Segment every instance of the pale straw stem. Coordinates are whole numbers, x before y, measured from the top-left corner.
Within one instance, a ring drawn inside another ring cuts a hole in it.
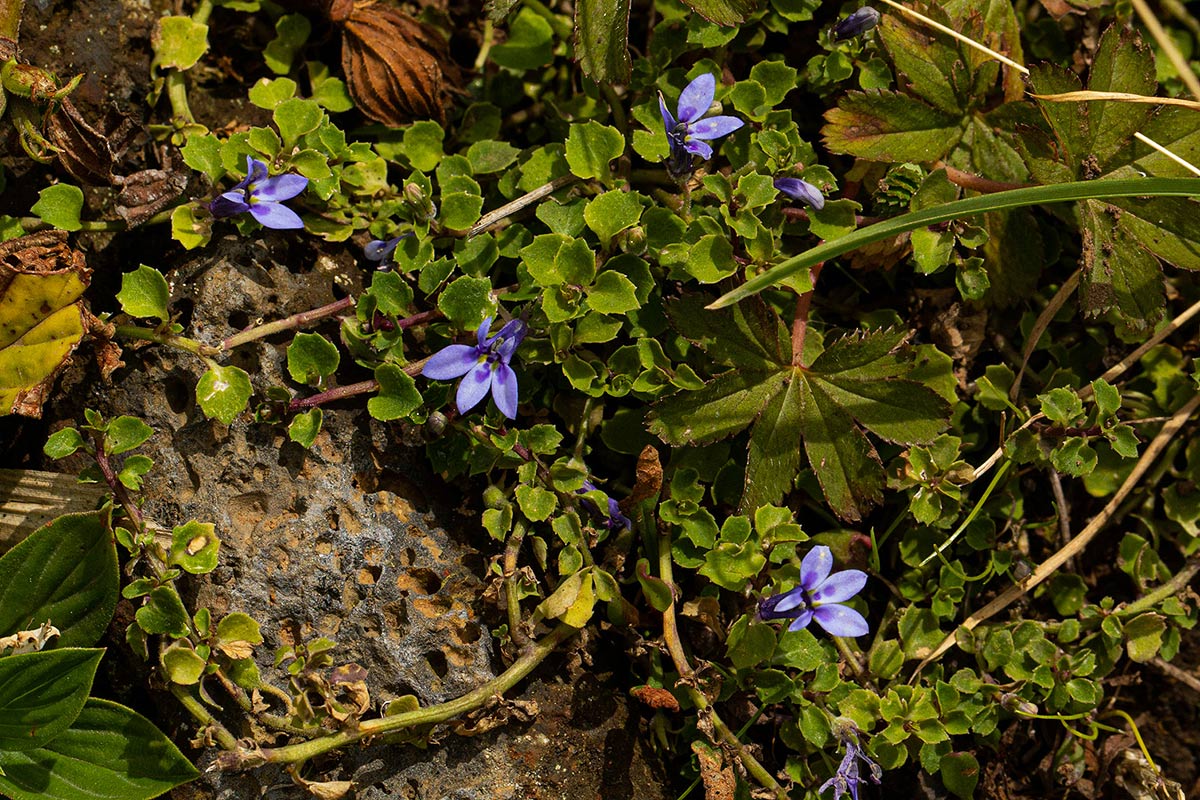
[[[1200,169],[1183,158],[1140,132],[1135,132],[1134,137],[1151,147],[1190,171],[1195,175],[1200,176]]]
[[[952,37],[965,44],[986,54],[1026,75],[1030,74],[1029,70],[1024,66],[982,44],[971,39],[913,10],[891,0],[880,0],[884,3],[914,18],[935,29]]]

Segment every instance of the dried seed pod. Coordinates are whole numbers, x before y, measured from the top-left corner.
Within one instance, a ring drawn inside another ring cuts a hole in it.
[[[348,89],[360,110],[370,118],[389,126],[397,126],[416,119],[429,118],[444,122],[446,103],[457,79],[458,68],[449,60],[446,44],[436,32],[395,8],[372,0],[334,0],[329,11],[331,20],[343,28],[342,65]]]

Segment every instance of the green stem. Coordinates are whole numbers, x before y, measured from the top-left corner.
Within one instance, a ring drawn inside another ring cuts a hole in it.
[[[161,332],[153,329],[130,325],[117,325],[115,329],[115,336],[152,342],[190,353],[204,359],[210,366],[214,364],[210,357],[222,354],[222,348],[214,347],[186,337]]]
[[[20,25],[24,6],[24,0],[0,0],[0,36],[8,39],[15,43],[18,41]]]
[[[238,749],[237,739],[211,714],[207,708],[184,687],[177,684],[170,684],[170,691],[184,708],[196,719],[205,726],[221,748],[225,750],[233,751]]]
[[[246,329],[224,340],[219,348],[223,351],[228,351],[240,345],[279,333],[299,328],[354,307],[356,300],[352,297],[347,297],[316,309],[303,312],[272,322]]]
[[[523,520],[517,520],[514,524],[514,528],[506,543],[503,564],[503,576],[510,637],[517,646],[523,648],[528,646],[529,640],[521,628],[520,600],[518,596],[516,575],[519,552],[527,529]]]
[[[1122,617],[1130,617],[1152,608],[1167,598],[1183,591],[1189,586],[1192,580],[1200,571],[1200,555],[1193,555],[1174,576],[1159,587],[1137,600],[1117,611],[1116,615]]]
[[[188,102],[186,82],[182,71],[173,68],[168,70],[165,76],[166,93],[172,108],[173,117],[188,124],[194,124],[196,121]]]
[[[474,64],[474,71],[482,73],[486,64],[493,43],[494,35],[494,24],[491,18],[485,18],[483,30],[481,36],[481,44],[480,49]]]
[[[301,762],[372,737],[377,737],[409,728],[439,723],[484,706],[495,697],[500,696],[522,680],[560,644],[576,634],[577,628],[559,624],[553,631],[531,646],[501,675],[463,696],[447,702],[401,714],[361,722],[355,729],[339,731],[315,740],[261,750],[261,756],[266,762],[281,763]]]
[[[124,220],[116,220],[105,220],[81,221],[79,231],[84,232],[124,232],[130,228]],[[18,220],[21,227],[27,233],[52,227],[38,217],[23,217]],[[174,210],[180,205],[186,205],[186,203],[180,203],[160,211],[139,225],[161,224],[170,221]]]
[[[1200,178],[1135,178],[1137,179],[1081,181],[1019,189],[974,197],[925,209],[880,222],[818,246],[786,260],[749,280],[744,284],[720,297],[707,308],[714,309],[726,307],[757,293],[805,269],[866,245],[934,224],[977,215],[985,212],[1043,204],[1104,198],[1162,196],[1200,196]]]
[[[199,4],[191,16],[193,21],[200,24],[207,24],[214,7],[213,0],[200,0]]]

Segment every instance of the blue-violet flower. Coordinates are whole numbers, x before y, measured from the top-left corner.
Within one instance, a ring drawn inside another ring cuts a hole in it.
[[[880,766],[867,756],[858,742],[858,732],[853,723],[847,720],[844,731],[838,731],[838,737],[846,747],[846,752],[834,776],[819,787],[818,792],[823,793],[826,789],[833,788],[832,800],[838,800],[848,793],[853,800],[859,800],[859,785],[862,781],[860,774],[860,761],[868,767],[870,780],[876,784],[881,784],[882,772]],[[835,728],[839,727],[835,722]]]
[[[623,514],[617,501],[609,496],[607,504],[608,510],[604,526],[610,530],[616,530],[622,528],[632,529],[632,521]],[[576,491],[577,495],[599,490],[590,480],[585,479],[581,488]],[[600,517],[601,513],[596,504],[585,498],[582,503],[592,513]]]
[[[517,377],[510,364],[514,352],[527,333],[527,324],[521,319],[514,319],[503,326],[498,333],[488,337],[493,318],[487,318],[477,330],[477,345],[449,345],[433,355],[422,368],[422,375],[437,380],[449,380],[463,376],[457,391],[456,402],[459,413],[464,414],[480,402],[490,391],[497,407],[506,418],[515,419],[518,401]]]
[[[833,29],[833,39],[840,40],[853,38],[873,29],[879,23],[881,16],[880,12],[870,6],[864,6],[837,23]]]
[[[813,619],[831,635],[848,637],[859,636],[868,633],[869,627],[864,617],[857,611],[842,604],[859,592],[865,586],[867,574],[857,569],[844,570],[832,575],[833,557],[829,547],[820,545],[810,550],[800,564],[800,585],[786,592],[763,599],[759,604],[758,617],[763,620],[793,618],[787,630],[797,631],[808,626]]]
[[[710,73],[702,73],[689,83],[680,94],[677,107],[677,117],[672,115],[661,92],[659,94],[660,109],[666,131],[670,152],[667,163],[668,171],[673,177],[680,178],[692,172],[692,154],[708,160],[712,155],[712,148],[707,142],[730,134],[745,125],[742,119],[724,115],[705,118],[715,98],[715,77]]]
[[[805,203],[819,211],[824,207],[825,199],[817,187],[807,182],[797,178],[776,178],[773,183],[774,187],[788,196]]]
[[[379,262],[378,271],[387,271],[395,263],[392,256],[400,241],[413,235],[413,231],[409,231],[388,240],[373,240],[364,245],[364,256],[369,260]]]
[[[304,191],[308,184],[308,179],[300,175],[284,174],[269,178],[267,164],[247,155],[247,176],[230,190],[210,202],[209,208],[214,217],[221,218],[248,212],[263,226],[275,229],[302,229],[304,225],[300,217],[280,202],[292,198]]]

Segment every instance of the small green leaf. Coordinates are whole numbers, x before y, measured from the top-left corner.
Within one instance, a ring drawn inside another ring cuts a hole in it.
[[[153,429],[143,421],[135,417],[124,415],[112,420],[108,425],[105,433],[106,449],[110,454],[120,454],[136,448],[148,440],[153,434]]]
[[[249,376],[244,370],[234,366],[217,366],[210,368],[197,383],[196,392],[197,401],[205,415],[228,425],[245,409],[252,393],[252,389]]]
[[[625,140],[617,129],[589,120],[583,123],[571,125],[566,142],[566,159],[572,173],[582,179],[596,178],[606,182],[611,176],[609,162],[624,153]]]
[[[368,411],[373,418],[385,421],[406,417],[421,404],[422,398],[412,377],[395,365],[385,364],[376,369],[375,377],[380,385],[379,393],[368,400]]]
[[[494,314],[494,302],[491,292],[491,284],[487,279],[463,276],[450,283],[438,298],[438,307],[450,321],[460,328],[470,330],[476,330],[484,319]]]
[[[962,800],[972,800],[979,778],[979,764],[975,756],[970,753],[952,753],[942,757],[940,763],[940,771],[943,783],[949,791]]]
[[[301,14],[284,14],[275,23],[276,37],[266,45],[263,51],[264,60],[268,68],[277,75],[286,75],[291,69],[298,50],[306,43],[311,32],[311,25],[306,17]]]
[[[443,226],[451,230],[466,230],[479,220],[484,202],[482,197],[476,193],[470,192],[451,192],[441,196],[440,213],[440,220]]]
[[[1043,414],[1053,422],[1066,427],[1083,414],[1082,402],[1074,391],[1062,387],[1053,389],[1048,393],[1038,396]]]
[[[607,249],[613,236],[621,231],[636,225],[641,216],[643,208],[640,194],[613,190],[597,196],[588,202],[584,210],[584,218],[589,228],[599,236],[603,246]]]
[[[516,498],[523,514],[531,521],[538,522],[548,519],[558,506],[557,495],[538,486],[518,485],[515,491]]]
[[[428,120],[422,120],[414,123],[404,132],[403,139],[404,152],[413,168],[425,172],[429,172],[436,168],[444,157],[443,142],[446,134],[438,123]]]
[[[287,365],[290,376],[298,383],[316,385],[336,371],[340,360],[338,349],[324,337],[319,334],[302,332],[297,334],[287,348]]]
[[[182,639],[191,633],[190,618],[178,593],[172,585],[164,585],[156,588],[149,593],[146,604],[136,611],[135,618],[139,627],[148,634],[161,634]]]
[[[550,63],[553,58],[554,36],[550,24],[541,16],[528,7],[523,7],[509,25],[507,40],[502,44],[493,47],[490,54],[493,61],[501,66],[520,71],[537,68]]]
[[[13,655],[0,659],[0,751],[25,751],[41,747],[68,728],[83,708],[91,689],[94,676],[103,653],[103,649],[62,648],[54,650]]]
[[[216,568],[220,540],[212,523],[202,523],[192,520],[183,525],[175,527],[172,532],[172,543],[168,563],[180,567],[185,571],[192,574],[205,574]]]
[[[80,218],[84,198],[83,193],[78,187],[67,184],[55,184],[39,191],[39,200],[31,207],[31,213],[53,227],[68,231],[78,231],[83,227]]]
[[[32,534],[0,557],[0,636],[27,629],[31,622],[50,620],[62,632],[57,643],[61,648],[92,645],[107,628],[116,605],[118,593],[117,554],[111,535],[96,513],[61,516]]]
[[[196,215],[196,209],[190,205],[180,205],[175,208],[171,215],[172,238],[180,243],[188,251],[205,245],[211,240],[211,229],[213,219],[210,214],[198,219]],[[220,174],[224,174],[223,167]]]
[[[636,295],[636,287],[626,276],[618,272],[610,270],[601,273],[593,285],[587,291],[587,304],[594,311],[604,314],[623,314],[641,307]]]
[[[196,64],[208,49],[208,26],[197,22],[186,16],[167,16],[159,19],[152,36],[151,40],[155,53],[153,64],[157,67],[187,70]]]
[[[220,153],[221,145],[220,140],[214,135],[190,135],[180,151],[186,164],[193,169],[203,173],[214,183],[222,177],[226,171],[221,161]]]
[[[474,143],[468,148],[466,156],[475,175],[484,175],[501,171],[513,163],[521,151],[506,142],[489,140],[482,140]]]
[[[133,491],[140,491],[142,486],[142,479],[154,466],[153,460],[143,455],[134,455],[125,459],[117,478],[123,486]]]
[[[315,408],[296,415],[288,426],[289,439],[305,448],[311,447],[320,431],[323,420],[323,411],[319,408]]]
[[[685,0],[686,4],[708,21],[724,26],[733,26],[740,25],[755,8],[757,4],[755,0]]]
[[[1162,645],[1163,635],[1166,629],[1166,624],[1163,616],[1151,612],[1142,614],[1125,623],[1123,631],[1126,642],[1126,649],[1131,660],[1138,663],[1144,663],[1149,661],[1157,655]]]
[[[262,78],[249,89],[248,96],[251,103],[256,106],[265,110],[272,111],[282,102],[296,96],[298,85],[293,79],[283,77],[273,79]],[[195,137],[189,137],[188,146],[192,143]],[[215,139],[216,137],[204,137]]]
[[[1092,381],[1091,386],[1101,419],[1107,419],[1113,416],[1119,409],[1122,403],[1118,390],[1102,378],[1098,378]]]
[[[273,111],[273,118],[279,130],[285,148],[292,148],[300,137],[317,129],[325,115],[318,104],[308,99],[292,98],[280,102]]]
[[[164,675],[169,682],[181,685],[193,685],[199,682],[207,665],[206,660],[198,655],[196,651],[182,641],[176,641],[164,649],[159,656]]]
[[[636,575],[644,595],[651,606],[661,613],[667,610],[673,601],[673,594],[671,588],[666,582],[650,573],[649,562],[646,558],[640,558],[636,566]]]
[[[43,453],[50,458],[55,459],[65,458],[85,446],[84,438],[76,428],[68,427],[51,434],[43,448]]]
[[[224,617],[217,625],[216,634],[217,642],[245,642],[255,645],[264,642],[259,623],[247,614],[239,612],[234,612]]]
[[[134,317],[156,319],[167,322],[169,293],[167,282],[160,272],[145,265],[140,265],[136,271],[122,275],[122,286],[117,298],[125,312]]]
[[[43,747],[18,753],[0,751],[0,791],[17,800],[78,800],[85,795],[88,800],[149,800],[197,777],[199,773],[169,740],[148,720],[125,706],[91,697],[70,727]],[[81,787],[86,787],[86,795],[81,793]]]

